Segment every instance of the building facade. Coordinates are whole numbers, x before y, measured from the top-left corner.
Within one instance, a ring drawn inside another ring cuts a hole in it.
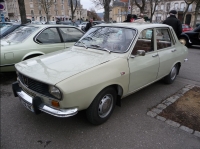
[[[71,12],[69,2],[68,0],[54,0],[54,1],[49,11],[49,15],[50,21],[55,21],[57,17],[58,18],[62,18],[64,20],[69,20],[71,17]],[[41,6],[41,1],[39,0],[24,0],[25,5],[26,13],[27,18],[32,20],[33,21],[46,21],[47,19],[47,18],[46,14]],[[20,20],[20,14],[19,10],[18,1],[16,0],[5,0],[6,5],[7,9],[6,9],[7,11],[5,15],[5,17],[7,17],[11,20]],[[86,18],[87,16],[87,10],[83,9],[82,10],[82,5],[81,7],[77,7],[77,9],[75,13],[75,19],[82,18]],[[79,0],[79,4],[80,4],[80,0]]]
[[[176,10],[177,10],[177,18],[182,21],[186,24],[193,26],[194,19],[195,17],[195,12],[196,4],[194,3],[190,5],[185,17],[185,21],[183,21],[183,14],[184,10],[185,12],[186,4],[184,0],[160,0],[158,6],[157,6],[154,14],[152,20],[152,22],[161,23],[168,17],[169,13],[169,11],[173,9]],[[128,10],[128,3],[124,1],[125,2],[121,2],[121,0],[116,0],[113,4],[113,6],[112,11],[110,15],[113,18],[111,19],[118,21],[116,22],[121,22],[124,20],[127,13],[131,13],[131,10]],[[144,14],[146,16],[149,18],[151,17],[150,14],[150,5],[149,0],[146,0]],[[138,15],[140,14],[140,10],[136,5],[132,5],[132,14]],[[197,23],[200,23],[200,10],[199,13],[197,17]]]

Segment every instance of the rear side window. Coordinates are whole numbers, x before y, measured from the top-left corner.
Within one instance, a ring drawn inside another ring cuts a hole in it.
[[[62,37],[65,43],[66,42],[77,42],[83,35],[83,33],[77,29],[75,28],[60,28],[60,30]]]
[[[36,40],[37,41],[40,43],[61,43],[61,41],[60,37],[56,28],[47,28],[49,29],[45,29],[42,33],[40,33]]]
[[[157,50],[158,50],[170,47],[172,46],[172,40],[170,36],[169,31],[168,29],[156,29],[156,34],[157,46]]]

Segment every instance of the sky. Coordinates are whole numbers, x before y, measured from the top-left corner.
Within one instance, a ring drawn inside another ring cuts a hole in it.
[[[84,9],[90,10],[90,8],[95,8],[94,4],[90,1],[92,0],[81,0],[81,4],[82,4]],[[94,10],[98,13],[103,12],[103,9],[96,9]]]

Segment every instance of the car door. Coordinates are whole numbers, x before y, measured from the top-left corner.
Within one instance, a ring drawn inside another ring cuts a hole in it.
[[[156,41],[157,39],[156,45],[157,51],[160,59],[160,63],[158,75],[158,78],[161,78],[167,75],[170,71],[172,67],[177,60],[177,57],[181,56],[181,49],[176,46],[176,41],[174,33],[168,28],[156,28]]]
[[[128,61],[130,70],[130,77],[129,92],[132,92],[156,80],[159,66],[159,58],[156,50],[154,50],[155,41],[154,40],[154,29],[144,29],[140,34],[138,39],[132,51],[131,56]],[[145,52],[145,56],[139,56],[137,53],[138,50],[144,50]]]
[[[65,48],[68,48],[74,45],[74,43],[78,41],[83,35],[84,33],[76,28],[72,27],[60,27],[59,29],[63,40],[65,45]]]
[[[64,49],[64,43],[61,42],[61,38],[58,32],[57,28],[53,27],[49,27],[51,28],[48,28],[44,30],[36,37],[36,42],[39,44],[35,47],[38,48],[35,50],[38,50],[44,53],[48,53],[63,49]]]

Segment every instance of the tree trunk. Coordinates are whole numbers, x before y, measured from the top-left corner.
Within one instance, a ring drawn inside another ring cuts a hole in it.
[[[49,16],[47,11],[46,15],[47,21],[46,23],[49,24]]]
[[[104,5],[104,21],[108,23],[109,23],[109,15],[110,9],[109,11],[110,7],[109,5],[111,4],[107,2],[109,1],[106,1]]]
[[[189,5],[191,4],[187,5],[187,6],[183,14],[183,16],[181,22],[183,25],[185,22],[185,18],[186,14],[188,11]]]
[[[27,22],[26,13],[24,0],[18,0],[19,9],[21,18],[21,24],[26,24]]]
[[[194,29],[196,26],[197,16],[198,16],[200,8],[200,1],[198,1],[196,5],[195,11],[195,15],[193,27]]]

